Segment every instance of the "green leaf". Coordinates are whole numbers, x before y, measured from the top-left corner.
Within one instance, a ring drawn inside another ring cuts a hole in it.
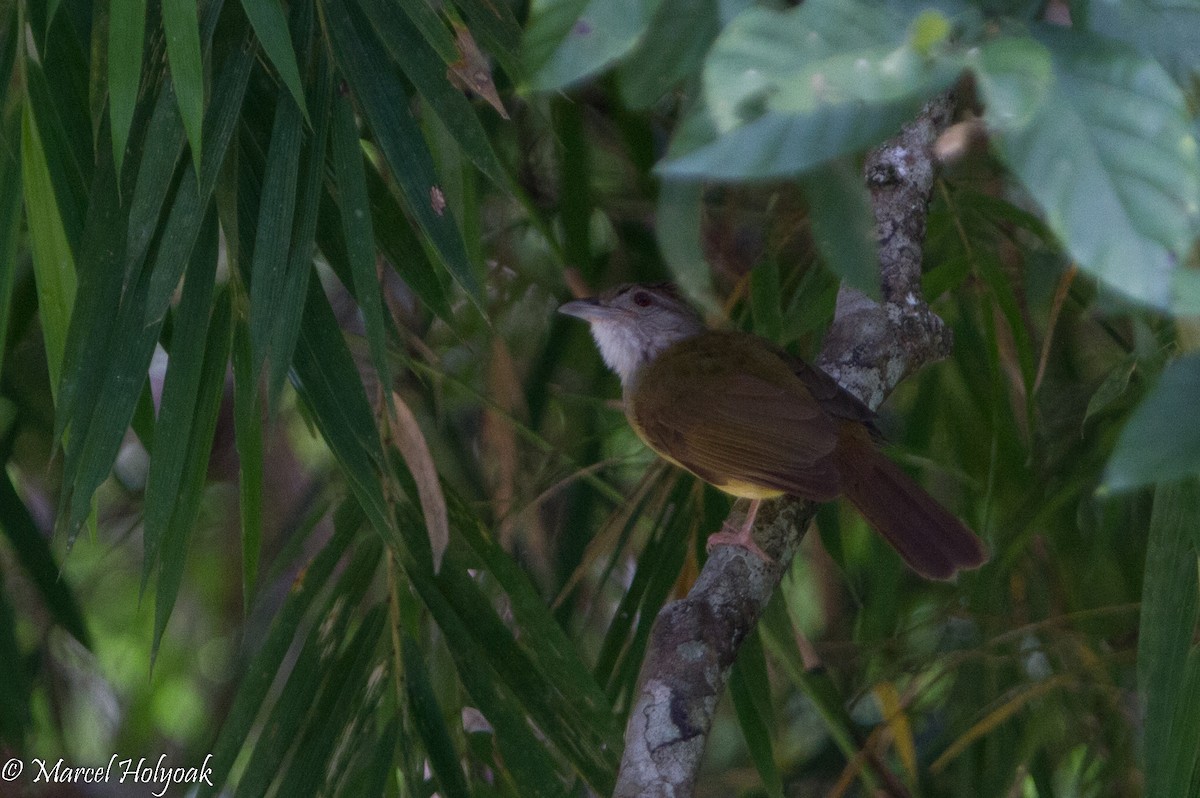
[[[408,109],[410,102],[393,74],[378,67],[389,59],[377,40],[353,20],[344,0],[330,0],[323,7],[337,64],[346,77],[374,132],[376,141],[400,190],[405,206],[436,252],[442,264],[480,310],[484,308],[482,287],[470,261],[457,226],[449,211],[436,212],[432,194],[438,182],[428,148]]]
[[[531,80],[534,89],[544,91],[560,90],[594,75],[607,68],[638,44],[662,0],[550,0],[533,6],[526,32],[525,47],[528,62],[534,70]]]
[[[1182,703],[1186,693],[1194,690],[1194,668],[1187,665],[1197,617],[1197,558],[1191,532],[1200,524],[1200,483],[1191,478],[1181,483],[1160,485],[1156,491],[1147,545],[1137,656],[1138,689],[1144,703],[1145,795],[1151,798],[1182,795],[1190,779],[1190,767],[1181,774],[1179,756],[1182,752],[1191,758],[1189,765],[1194,766],[1196,753],[1196,703]],[[1176,718],[1185,721],[1189,733],[1181,735],[1175,726]]]
[[[14,613],[7,597],[9,592],[5,587],[3,574],[0,570],[0,706],[5,710],[0,715],[0,740],[17,747],[21,746],[29,729],[32,716],[30,708],[32,694],[27,658],[23,654],[17,640],[17,633]]]
[[[761,644],[756,633],[752,632],[743,642],[730,672],[729,687],[737,717],[751,757],[760,776],[767,794],[773,798],[782,798],[784,793],[782,776],[775,762],[771,739],[772,717],[770,698],[770,681]]]
[[[117,173],[121,172],[126,146],[133,121],[141,78],[146,12],[146,0],[110,0],[109,11],[108,70],[109,107],[114,161]]]
[[[76,286],[75,262],[53,187],[45,153],[30,107],[26,104],[22,118],[21,152],[25,202],[38,298],[38,304],[53,395],[57,403],[59,381],[61,377]]]
[[[387,51],[441,120],[467,156],[481,172],[500,188],[507,188],[511,182],[505,169],[496,155],[485,130],[469,101],[448,79],[445,65],[427,42],[391,0],[357,0],[365,15]]]
[[[702,229],[704,186],[701,182],[664,179],[660,188],[656,218],[655,233],[659,248],[675,282],[686,297],[709,314],[719,315],[722,309],[714,291],[710,270],[704,251]]]
[[[297,630],[360,527],[362,523],[362,514],[352,499],[347,499],[334,515],[333,535],[291,585],[288,595],[271,626],[261,647],[254,653],[240,682],[236,696],[212,748],[212,785],[200,785],[199,796],[209,798],[218,793],[253,727],[255,721],[282,664],[292,645]]]
[[[308,113],[297,60],[288,31],[287,20],[279,0],[242,0],[242,6],[267,56],[279,74],[295,103],[307,120]]]
[[[439,706],[423,660],[423,654],[409,635],[405,634],[401,642],[402,658],[404,669],[404,684],[408,700],[408,708],[429,757],[430,766],[440,786],[440,794],[452,796],[466,796],[470,794],[460,763],[460,755],[456,748]]]
[[[21,241],[21,227],[24,192],[22,184],[22,156],[14,150],[0,151],[0,353],[6,352],[13,286],[18,262],[17,255]],[[16,141],[20,135],[24,114],[14,108],[0,123],[0,139],[11,142]],[[52,380],[52,388],[57,386]]]
[[[778,341],[782,331],[782,291],[779,265],[775,259],[769,257],[765,262],[756,266],[750,273],[750,304],[754,322],[754,331],[772,341]]]
[[[902,9],[856,0],[813,0],[783,12],[753,6],[727,25],[710,50],[704,69],[704,108],[694,113],[707,113],[718,139],[691,152],[674,157],[658,167],[663,174],[679,177],[751,180],[791,176],[874,143],[894,133],[930,97],[948,87],[963,69],[963,55],[946,45],[918,51],[917,31],[908,31],[926,10],[914,5]]]
[[[861,173],[852,161],[842,159],[815,170],[801,180],[809,207],[814,239],[826,266],[844,282],[876,300],[880,298],[879,264],[875,219]]]
[[[165,30],[167,53],[181,117],[191,146],[193,163],[196,171],[200,170],[202,151],[202,126],[204,115],[204,79],[197,5],[193,0],[162,0],[163,25]]]
[[[1164,2],[1160,0],[1104,0],[1086,4],[1084,16],[1086,28],[1109,38],[1124,42],[1136,48],[1142,53],[1158,60],[1180,86],[1189,86],[1200,71],[1200,6],[1190,2]]]
[[[1156,482],[1171,481],[1200,471],[1200,424],[1190,423],[1200,391],[1200,352],[1180,358],[1168,365],[1153,388],[1133,413],[1122,430],[1105,473],[1105,485],[1112,490],[1122,490]]]
[[[25,71],[27,100],[23,106],[31,115],[31,124],[43,153],[66,238],[73,250],[80,244],[88,200],[91,161],[90,154],[81,152],[77,136],[79,132],[72,123],[72,95],[59,92],[66,76],[57,74],[53,83],[40,65],[25,58],[22,63]],[[90,146],[91,138],[88,129],[85,140]]]
[[[203,384],[203,373],[210,314],[214,294],[217,257],[217,232],[214,213],[210,213],[201,237],[202,243],[194,249],[179,306],[175,314],[171,346],[154,437],[157,444],[151,453],[145,494],[143,543],[144,547],[141,587],[143,592],[153,570],[158,564],[160,549],[175,511],[186,493],[197,488],[182,483],[190,464],[186,460],[194,426],[205,421],[197,417],[197,400]]]
[[[238,455],[239,493],[239,509],[242,528],[243,556],[243,600],[248,613],[256,585],[262,537],[264,464],[263,420],[254,373],[248,326],[240,313],[235,326],[232,355],[234,383],[234,414],[235,438]]]
[[[972,68],[984,102],[984,118],[991,131],[1019,130],[1031,123],[1045,104],[1054,83],[1053,65],[1050,53],[1045,46],[1035,39],[1025,36],[1010,36],[990,40],[968,53],[968,63]]]
[[[12,545],[12,550],[55,620],[59,624],[84,645],[90,647],[91,641],[85,621],[75,596],[63,576],[45,537],[34,521],[24,503],[17,493],[7,473],[0,473],[0,525]]]
[[[1053,55],[1054,85],[1027,127],[1010,130],[995,140],[998,152],[1042,208],[1048,224],[1083,269],[1114,290],[1130,298],[1163,309],[1171,302],[1175,267],[1191,245],[1193,224],[1200,209],[1200,161],[1182,93],[1159,65],[1098,37],[1075,30],[1046,28],[1038,36]]]
[[[268,351],[275,336],[277,315],[289,309],[280,302],[286,287],[287,269],[297,200],[300,166],[302,161],[303,123],[299,108],[289,96],[279,95],[267,155],[253,249],[250,285],[250,328],[254,370],[256,376],[268,359],[273,382],[277,358],[284,355]]]
[[[621,95],[626,104],[635,109],[647,108],[677,84],[697,71],[706,53],[720,30],[718,0],[662,0],[650,23],[649,29],[629,55],[622,60],[617,70]]]
[[[185,445],[185,468],[180,480],[180,492],[173,502],[173,508],[162,539],[161,558],[155,604],[155,626],[151,657],[156,656],[182,580],[188,540],[196,523],[205,484],[205,479],[223,391],[229,356],[231,323],[229,290],[223,290],[218,297],[209,323],[194,411]]]

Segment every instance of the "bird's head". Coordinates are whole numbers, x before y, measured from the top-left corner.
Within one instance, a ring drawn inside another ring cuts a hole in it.
[[[662,351],[676,342],[695,336],[705,329],[704,322],[694,309],[681,298],[672,284],[626,284],[609,290],[596,297],[567,302],[559,308],[560,312],[586,320],[605,363],[620,377],[624,389],[628,391],[636,384],[640,371]]]

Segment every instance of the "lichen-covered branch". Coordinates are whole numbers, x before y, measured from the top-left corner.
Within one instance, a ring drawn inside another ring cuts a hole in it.
[[[620,798],[683,798],[691,795],[713,716],[741,642],[754,627],[797,549],[814,512],[812,503],[786,498],[764,504],[755,522],[755,540],[774,561],[768,563],[743,548],[716,546],[689,595],[664,607],[655,621],[626,731],[624,754],[614,795]],[[920,291],[922,243],[934,175],[933,144],[949,124],[952,108],[950,96],[931,100],[917,119],[870,155],[864,168],[878,227],[883,304],[877,303],[856,291],[844,288],[839,296],[836,314],[818,364],[849,390],[875,409],[898,383],[922,365],[947,356],[951,339],[941,320],[927,308]]]

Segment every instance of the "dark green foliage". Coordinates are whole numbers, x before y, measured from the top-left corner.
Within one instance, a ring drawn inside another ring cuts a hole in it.
[[[875,294],[874,219],[861,174],[863,155],[951,86],[959,109],[926,223],[924,292],[955,335],[953,357],[903,383],[880,416],[893,455],[986,540],[992,561],[948,585],[918,581],[849,509],[828,505],[735,665],[697,794],[1200,796],[1200,652],[1195,643],[1200,535],[1198,369],[1200,153],[1196,140],[1198,12],[1178,4],[1071,2],[1072,26],[1050,25],[1039,4],[985,0],[807,0],[803,3],[427,0],[15,0],[0,3],[0,653],[0,754],[93,767],[108,756],[178,752],[185,767],[210,759],[214,795],[564,796],[611,792],[624,743],[622,732],[657,611],[693,583],[729,498],[651,459],[611,401],[619,392],[581,328],[553,314],[571,287],[671,277],[712,319],[755,331],[808,358],[818,352],[842,282]],[[451,541],[436,553],[418,495],[446,505]],[[429,462],[413,460],[411,441],[424,442]]]

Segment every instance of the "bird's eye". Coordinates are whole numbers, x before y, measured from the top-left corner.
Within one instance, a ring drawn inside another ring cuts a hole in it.
[[[633,297],[633,301],[637,306],[645,308],[654,303],[651,297],[646,291],[637,291]]]

